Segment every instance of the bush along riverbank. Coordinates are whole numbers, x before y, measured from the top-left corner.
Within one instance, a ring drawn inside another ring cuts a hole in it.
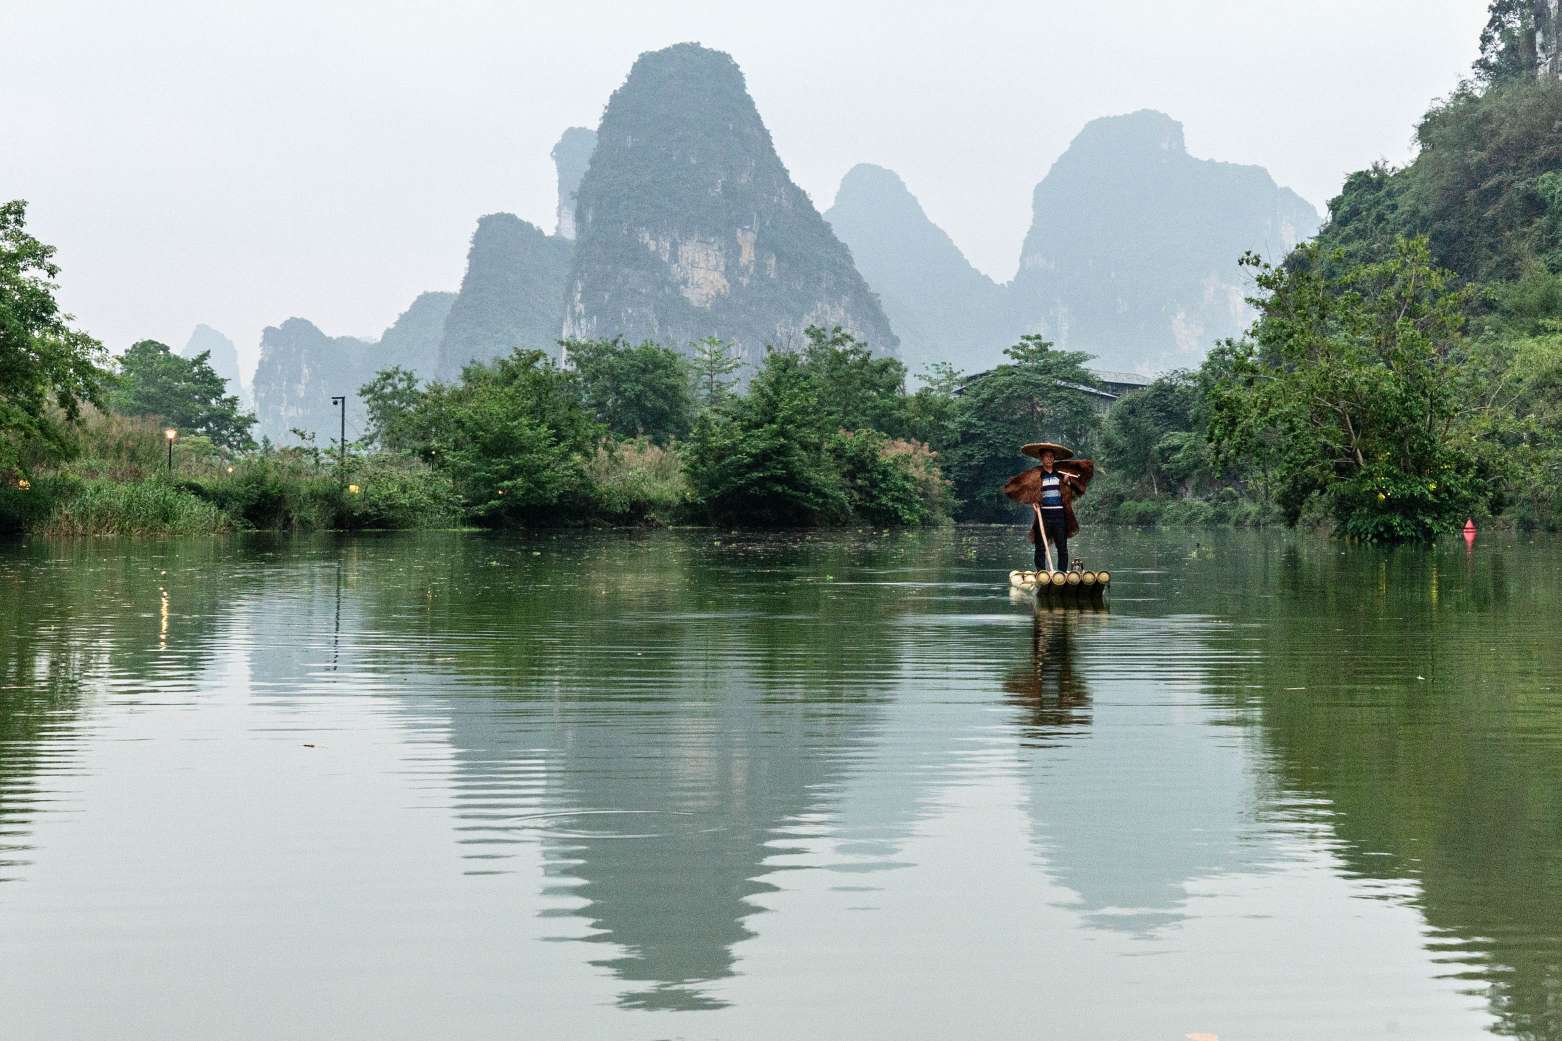
[[[844,401],[875,402],[899,435],[906,434],[904,369],[847,337],[816,332],[809,351],[767,356],[745,394],[735,390],[730,357],[702,373],[685,354],[652,345],[572,344],[579,362],[566,370],[539,351],[520,350],[503,359],[467,367],[458,381],[421,386],[410,373],[389,369],[362,390],[372,430],[361,442],[318,448],[307,435],[288,448],[247,440],[248,416],[227,443],[206,434],[183,435],[160,417],[127,417],[87,406],[52,453],[0,485],[0,530],[55,535],[172,535],[257,530],[340,530],[475,526],[496,528],[607,525],[729,524],[734,526],[917,525],[946,521],[952,500],[934,454],[923,442],[878,431],[865,411],[847,412]]]

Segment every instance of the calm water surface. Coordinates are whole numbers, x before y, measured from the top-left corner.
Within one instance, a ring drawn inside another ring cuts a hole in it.
[[[1046,613],[1009,594],[1004,573],[1029,551],[1013,531],[756,539],[706,533],[506,539],[467,534],[149,542],[29,542],[0,545],[0,1035],[3,1039],[1048,1038],[1562,1038],[1562,544],[1499,540],[1391,553],[1281,536],[1092,534],[1073,548],[1116,574],[1108,613]]]

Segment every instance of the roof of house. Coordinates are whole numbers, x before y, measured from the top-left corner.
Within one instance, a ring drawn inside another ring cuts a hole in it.
[[[1091,369],[1092,374],[1104,383],[1114,383],[1139,387],[1148,386],[1154,382],[1155,377],[1138,373],[1108,370]]]
[[[1148,386],[1154,382],[1155,377],[1137,373],[1109,370],[1089,369],[1090,373],[1107,388],[1088,387],[1067,381],[1061,385],[1096,396],[1115,400],[1120,394],[1108,388],[1113,386],[1138,388]],[[985,370],[967,376],[956,389],[956,393],[963,391],[966,387],[989,374],[992,370]]]

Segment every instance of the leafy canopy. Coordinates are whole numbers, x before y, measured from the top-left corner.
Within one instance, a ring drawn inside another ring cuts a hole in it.
[[[661,443],[686,436],[693,423],[694,408],[689,363],[677,350],[650,342],[632,346],[621,338],[609,340],[584,341],[574,340],[564,342],[564,354],[575,373],[583,404],[597,421],[619,436],[646,437]]]
[[[372,380],[359,388],[358,393],[365,404],[368,421],[368,438],[391,452],[413,452],[424,438],[418,427],[419,406],[423,399],[417,374],[398,365],[379,371]]]
[[[1228,346],[1212,360],[1225,371],[1211,386],[1209,437],[1222,458],[1273,472],[1279,505],[1293,523],[1310,497],[1321,496],[1345,534],[1382,541],[1425,539],[1448,529],[1480,500],[1482,481],[1469,448],[1470,418],[1481,409],[1480,398],[1464,378],[1463,308],[1466,294],[1452,286],[1450,273],[1433,266],[1425,239],[1400,240],[1391,259],[1333,274],[1315,243],[1301,247],[1278,269],[1249,254],[1244,262],[1256,270],[1261,314],[1248,339]]]
[[[946,516],[949,495],[934,455],[925,444],[905,439],[905,432],[914,425],[914,415],[903,389],[905,369],[897,360],[874,357],[860,340],[838,328],[827,331],[813,326],[806,331],[807,343],[800,352],[770,351],[744,395],[731,397],[701,416],[690,443],[687,462],[694,502],[711,520],[771,526],[804,526],[862,521],[877,524],[920,524]]]
[[[67,455],[70,448],[64,421],[75,420],[83,403],[99,403],[104,349],[95,339],[70,327],[71,316],[61,312],[55,297],[58,268],[51,260],[55,250],[30,235],[25,229],[26,203],[19,200],[0,204],[0,469],[15,470],[49,457]]]
[[[711,335],[692,344],[689,362],[694,385],[694,395],[700,407],[710,408],[720,405],[731,396],[743,364],[742,356],[736,345]]]
[[[256,421],[255,414],[241,412],[239,397],[227,393],[227,382],[210,367],[208,351],[188,359],[175,354],[168,346],[152,339],[135,342],[117,361],[119,371],[111,386],[107,404],[113,411],[126,416],[155,416],[185,435],[207,436],[213,444],[232,450],[250,450],[256,445],[249,431]]]
[[[407,424],[418,455],[450,476],[472,514],[490,524],[519,523],[555,515],[583,497],[589,480],[584,467],[603,431],[582,408],[574,374],[560,370],[539,350],[520,350],[487,364],[471,364],[464,369],[459,384],[435,383],[422,393]]]

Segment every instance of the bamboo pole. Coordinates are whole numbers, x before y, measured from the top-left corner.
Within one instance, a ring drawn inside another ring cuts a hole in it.
[[[1047,573],[1050,577],[1055,572],[1050,543],[1046,535],[1045,527],[1039,503],[1033,503],[1039,535],[1043,549],[1043,554]]]

